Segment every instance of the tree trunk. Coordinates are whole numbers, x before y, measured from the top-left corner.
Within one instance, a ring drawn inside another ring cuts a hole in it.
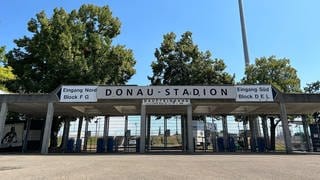
[[[275,117],[271,117],[269,118],[270,120],[270,149],[271,151],[275,151],[275,133],[276,127],[280,121],[279,119],[276,123],[275,121]]]
[[[57,148],[58,146],[58,133],[62,124],[62,121],[64,121],[60,118],[54,117],[53,119],[51,131],[50,136],[50,148]]]
[[[57,120],[55,119],[53,119],[51,131],[50,136],[50,148],[56,148],[58,145],[58,136],[57,138],[58,134],[58,131],[56,127],[57,127]]]
[[[275,129],[276,127],[275,122],[275,118],[271,117],[270,120],[270,150],[273,151],[275,150]]]

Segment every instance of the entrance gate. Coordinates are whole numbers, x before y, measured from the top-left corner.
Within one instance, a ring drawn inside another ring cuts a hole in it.
[[[148,132],[147,141],[147,150],[151,152],[152,151],[183,151],[183,137],[182,128],[183,124],[181,124],[185,121],[182,121],[181,115],[162,116],[158,115],[159,116],[149,116],[148,121],[148,125],[149,124],[147,132]]]
[[[140,152],[144,152],[143,150],[148,152],[161,151],[184,151],[193,152],[194,150],[192,128],[192,106],[189,99],[144,99],[142,104],[141,111],[141,135],[140,148],[141,146]]]

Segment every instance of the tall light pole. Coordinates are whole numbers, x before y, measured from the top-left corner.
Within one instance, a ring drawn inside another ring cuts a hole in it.
[[[250,64],[249,55],[247,42],[246,31],[244,16],[242,4],[242,0],[238,0],[240,16],[241,27],[242,35],[243,46],[245,62],[245,67],[247,68],[249,65]]]
[[[250,62],[248,49],[246,33],[246,29],[245,24],[244,15],[243,11],[242,0],[238,0],[239,9],[240,17],[241,27],[242,37],[243,47],[245,62],[245,68],[247,68],[249,66]],[[247,138],[247,120],[249,120],[248,117],[244,117],[243,121],[244,135],[245,149],[249,148],[248,147]],[[257,133],[252,131],[252,127],[250,127],[251,133],[251,134],[255,133]]]

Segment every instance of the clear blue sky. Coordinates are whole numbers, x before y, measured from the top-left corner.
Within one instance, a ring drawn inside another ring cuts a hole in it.
[[[113,43],[122,44],[133,50],[137,62],[136,66],[137,72],[129,82],[129,84],[148,85],[147,75],[151,75],[150,63],[154,58],[154,49],[159,47],[164,34],[173,31],[179,36],[186,31],[193,31],[193,39],[202,51],[208,50],[212,52],[213,57],[223,59],[227,65],[227,71],[231,74],[235,73],[237,81],[243,77],[244,67],[244,61],[241,36],[238,4],[238,0],[112,0],[52,0],[48,1],[24,0],[10,0],[0,2],[0,46],[6,45],[8,51],[14,47],[13,40],[28,34],[27,29],[27,22],[39,12],[43,10],[50,15],[55,7],[62,7],[68,11],[79,8],[82,4],[87,3],[99,5],[108,5],[112,11],[114,16],[118,17],[122,23],[121,34]],[[280,58],[285,57],[291,59],[291,65],[298,70],[298,74],[301,80],[302,88],[308,83],[320,80],[318,73],[320,65],[320,0],[244,0],[244,4],[250,59],[252,64],[257,57],[275,55]]]

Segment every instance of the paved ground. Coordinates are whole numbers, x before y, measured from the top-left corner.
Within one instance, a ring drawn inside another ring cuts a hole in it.
[[[198,180],[208,179],[212,180],[219,179],[251,179],[255,180],[264,179],[286,179],[295,180],[320,179],[320,155],[272,155],[268,154],[258,155],[254,154],[240,155],[141,155],[137,154],[125,155],[110,155],[106,154],[102,155],[50,155],[46,156],[38,155],[1,155],[0,156],[0,180],[17,180],[21,179],[26,180],[44,180],[48,179],[67,180],[75,179],[82,180],[128,179],[132,180],[137,179],[143,179],[147,180],[160,179],[170,180],[177,179],[200,179]]]

